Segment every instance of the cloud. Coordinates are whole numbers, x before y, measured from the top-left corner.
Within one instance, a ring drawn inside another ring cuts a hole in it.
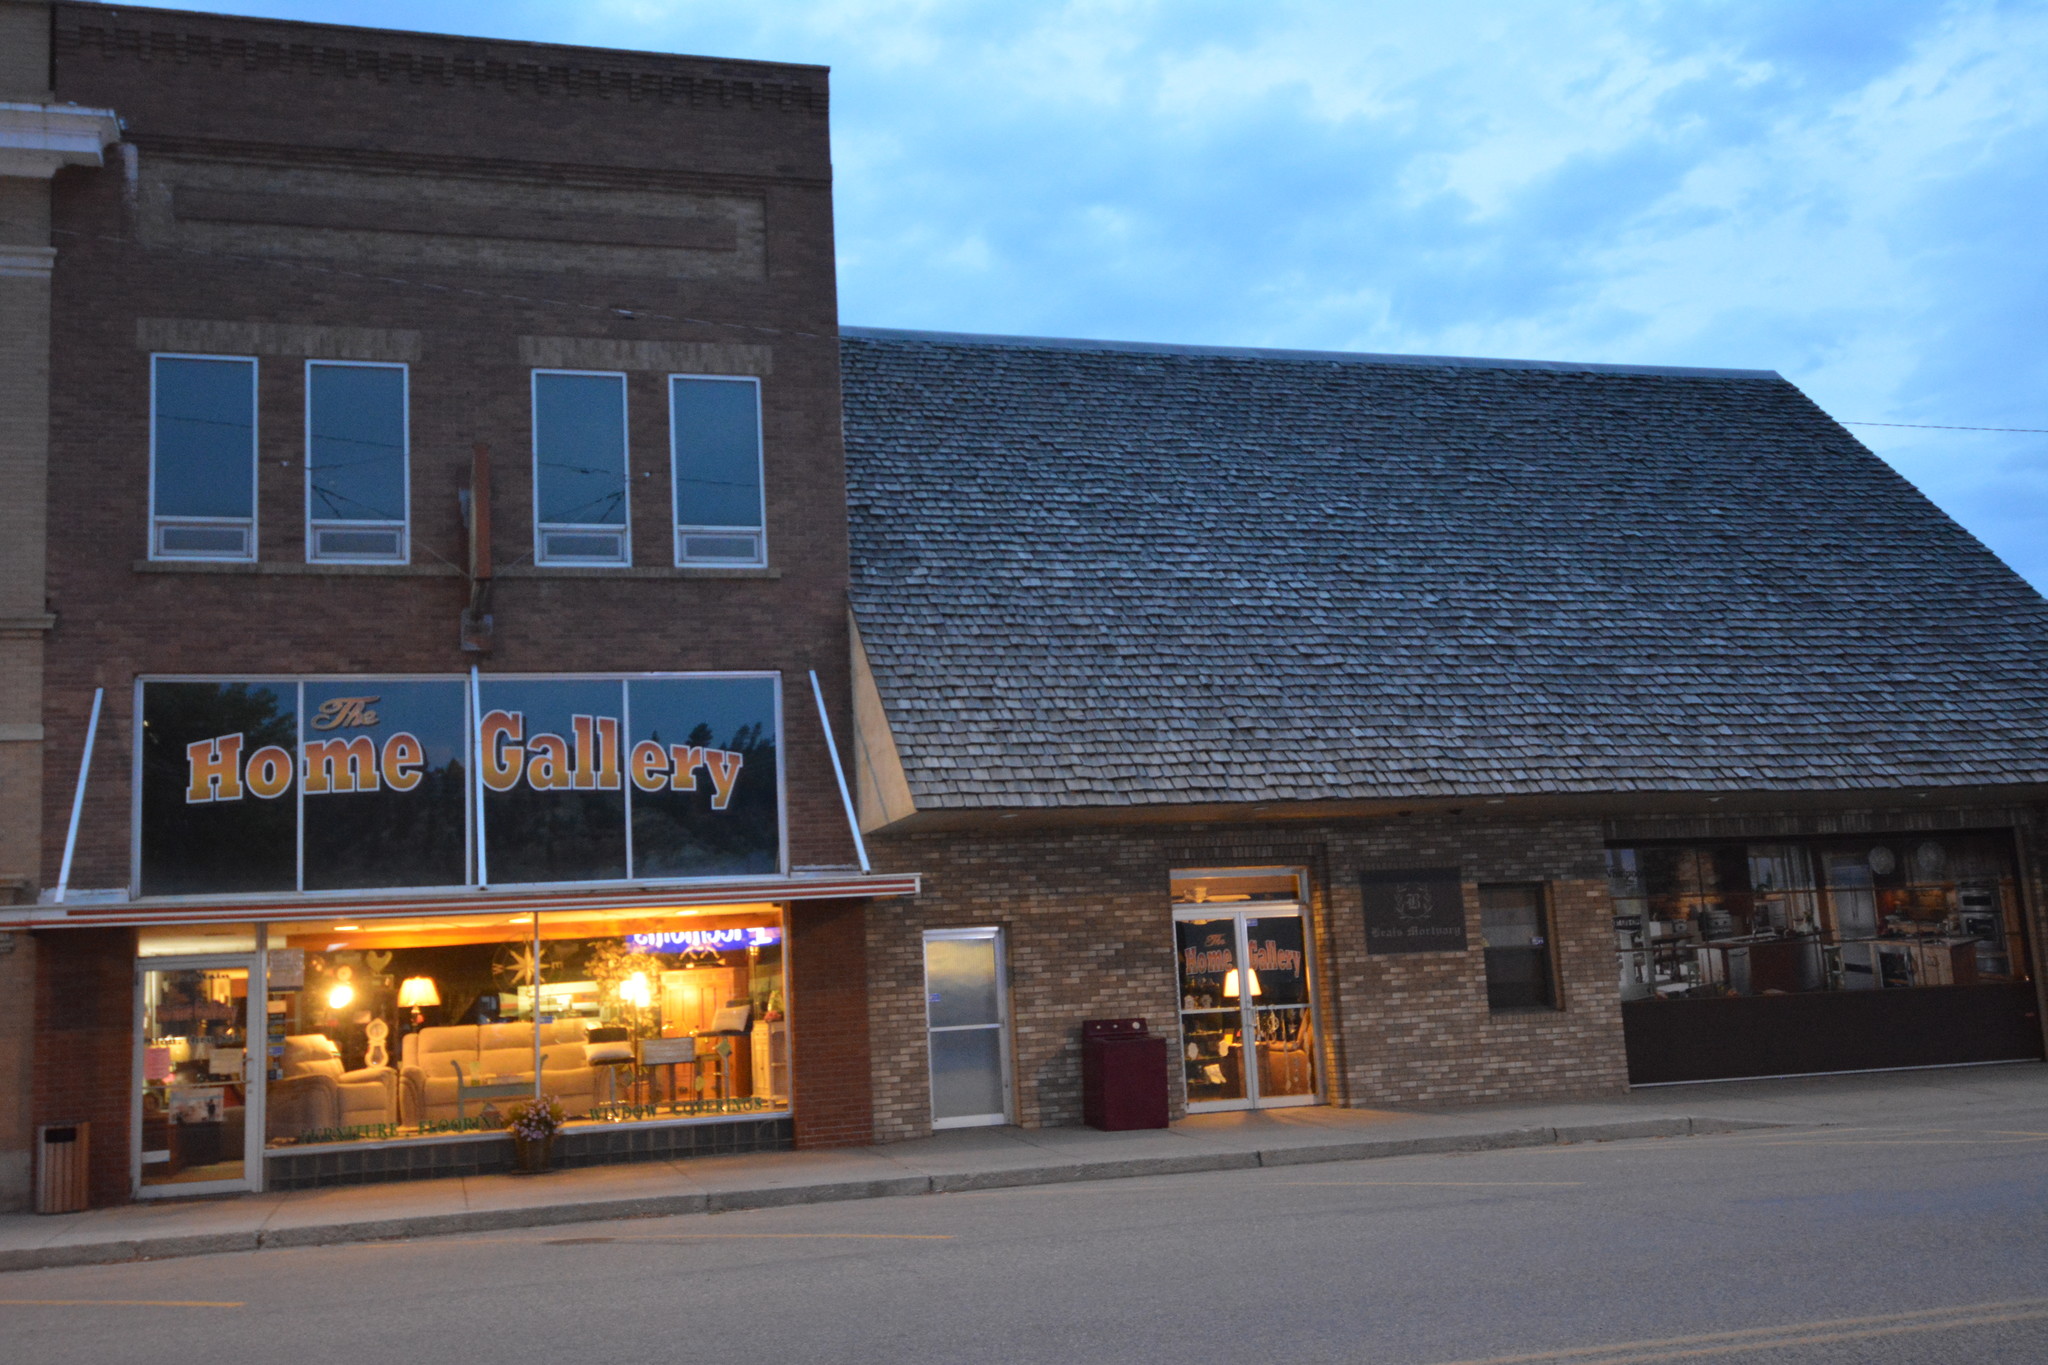
[[[2048,187],[2048,5],[1991,0],[1724,0],[1720,3],[1360,3],[1356,0],[763,0],[603,0],[573,7],[531,0],[516,6],[446,3],[431,14],[437,29],[832,65],[842,316],[856,323],[1055,335],[1778,368],[1842,418],[2048,428],[2039,319],[2048,313],[2048,263],[2037,245]],[[2038,584],[2048,585],[2048,438],[1856,427],[1858,434]],[[418,23],[388,0],[271,7],[272,12],[358,23]]]

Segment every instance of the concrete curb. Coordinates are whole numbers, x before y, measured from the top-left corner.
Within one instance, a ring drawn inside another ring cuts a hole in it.
[[[1780,1122],[1678,1117],[1625,1120],[1554,1127],[1526,1127],[1479,1133],[1311,1144],[1254,1150],[1098,1160],[865,1180],[765,1186],[749,1189],[557,1204],[217,1233],[117,1239],[0,1251],[0,1273],[283,1248],[392,1240],[610,1221],[1080,1182],[1622,1140],[1677,1137],[1799,1126]]]

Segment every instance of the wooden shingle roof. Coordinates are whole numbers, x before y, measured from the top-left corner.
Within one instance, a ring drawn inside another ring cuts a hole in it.
[[[1126,345],[848,329],[842,342],[854,610],[910,790],[921,810],[1658,791],[1803,791],[2048,782],[2048,601],[1777,374]]]

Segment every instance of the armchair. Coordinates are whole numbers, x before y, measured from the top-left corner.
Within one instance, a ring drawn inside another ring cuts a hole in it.
[[[267,1093],[266,1138],[290,1138],[319,1129],[395,1123],[397,1119],[398,1076],[390,1067],[367,1067],[345,1072],[337,1045],[322,1034],[288,1036],[285,1041],[282,1079],[269,1082]]]

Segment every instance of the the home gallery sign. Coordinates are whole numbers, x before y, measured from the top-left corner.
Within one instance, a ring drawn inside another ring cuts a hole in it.
[[[779,683],[774,675],[584,677],[404,678],[146,680],[139,684],[137,884],[144,896],[457,886],[666,879],[769,874],[782,871]]]
[[[1459,869],[1424,869],[1367,870],[1363,875],[1363,899],[1368,951],[1374,954],[1463,951],[1468,947],[1461,875]]]

